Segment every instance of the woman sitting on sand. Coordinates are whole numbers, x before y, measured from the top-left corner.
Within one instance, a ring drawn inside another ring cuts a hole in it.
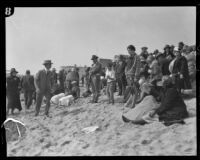
[[[172,124],[178,122],[182,122],[183,119],[188,117],[188,113],[186,107],[186,105],[183,100],[180,94],[175,87],[171,78],[168,79],[163,82],[164,92],[165,95],[163,99],[162,100],[160,107],[151,113],[150,116],[152,117],[156,114],[158,115],[159,119],[159,121],[163,121],[166,123],[170,123]]]
[[[143,120],[143,116],[147,114],[151,111],[157,109],[159,107],[159,103],[157,103],[156,98],[158,97],[157,92],[154,91],[153,86],[152,84],[148,83],[143,83],[141,89],[141,99],[137,102],[140,104],[137,104],[135,108],[132,109],[126,113],[122,115],[122,118],[124,122],[131,122],[135,124],[143,124],[147,123]]]

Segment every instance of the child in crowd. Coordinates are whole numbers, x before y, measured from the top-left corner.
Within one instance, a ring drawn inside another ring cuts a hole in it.
[[[106,93],[108,97],[109,101],[108,104],[110,103],[114,104],[114,97],[115,81],[115,74],[114,70],[112,66],[112,63],[109,63],[107,66],[106,74],[105,77],[107,80],[107,84]]]

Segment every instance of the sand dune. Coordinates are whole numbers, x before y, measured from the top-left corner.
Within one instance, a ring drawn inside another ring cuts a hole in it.
[[[26,115],[23,110],[20,115],[12,116],[8,116],[23,122],[27,128],[27,134],[25,138],[17,142],[9,142],[7,145],[7,155],[10,156],[87,156],[122,155],[196,155],[196,98],[185,101],[188,107],[188,110],[191,117],[185,120],[186,125],[176,124],[167,127],[158,122],[142,126],[124,123],[121,119],[122,113],[129,109],[123,108],[123,104],[121,102],[120,104],[121,98],[116,96],[116,105],[107,105],[107,100],[106,96],[100,96],[100,103],[96,104],[92,104],[88,103],[91,98],[80,99],[70,107],[61,107],[51,106],[50,113],[53,117],[44,119],[43,112],[44,114],[44,107],[42,108],[39,117],[34,117],[34,107],[33,105]],[[96,125],[100,127],[94,133],[86,133],[82,131],[83,128]]]

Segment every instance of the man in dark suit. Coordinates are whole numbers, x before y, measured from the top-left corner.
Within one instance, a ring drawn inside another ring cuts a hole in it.
[[[65,70],[63,69],[61,69],[58,74],[58,80],[61,92],[64,93],[64,89],[65,91],[64,86],[65,78],[66,78],[65,74]]]
[[[54,67],[52,70],[53,81],[54,79],[54,84],[57,84],[57,76],[56,69]]]
[[[118,95],[120,96],[124,95],[124,94],[126,87],[126,83],[125,70],[126,64],[122,55],[120,55],[116,64],[115,68],[116,80],[118,84],[119,90],[119,91]]]
[[[54,83],[52,73],[50,70],[52,64],[51,60],[45,60],[43,64],[45,67],[45,69],[41,70],[36,74],[35,79],[36,94],[36,111],[35,116],[38,116],[40,109],[43,98],[45,95],[46,100],[46,104],[45,113],[46,116],[49,116],[50,101],[52,94],[52,88]]]
[[[26,73],[26,75],[22,77],[21,84],[22,88],[24,92],[25,104],[26,109],[29,109],[32,103],[33,96],[33,92],[35,91],[34,81],[34,77],[31,75],[30,74],[30,70],[27,70]]]
[[[93,59],[93,63],[91,68],[89,72],[90,73],[91,81],[92,90],[93,96],[92,103],[98,103],[98,99],[100,90],[100,78],[102,67],[101,63],[98,62],[98,57],[95,55],[93,55],[91,59],[92,61]]]

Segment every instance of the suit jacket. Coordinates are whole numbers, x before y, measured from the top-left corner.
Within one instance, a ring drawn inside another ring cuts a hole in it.
[[[96,63],[92,65],[90,72],[92,75],[93,76],[98,74],[100,76],[102,68],[102,66],[100,62],[96,62]]]
[[[56,72],[52,72],[52,76],[53,76],[54,83],[57,83],[57,78],[58,76]]]
[[[26,75],[24,76],[23,76],[21,81],[21,85],[24,91],[25,90],[34,91],[35,90],[34,81],[34,77],[31,75]]]
[[[179,57],[181,58],[175,60],[174,65],[172,72],[172,73],[176,73],[181,72],[179,73],[183,74],[184,77],[187,78],[189,77],[188,64],[186,58],[183,56]]]
[[[117,63],[115,67],[116,78],[122,78],[120,77],[125,76],[125,71],[126,63],[124,62],[120,62],[122,63]]]
[[[41,93],[52,93],[53,85],[54,83],[52,73],[50,70],[48,74],[47,74],[45,69],[44,69],[42,70],[41,70],[37,73],[35,77],[35,81],[34,81],[36,89],[39,89]]]

